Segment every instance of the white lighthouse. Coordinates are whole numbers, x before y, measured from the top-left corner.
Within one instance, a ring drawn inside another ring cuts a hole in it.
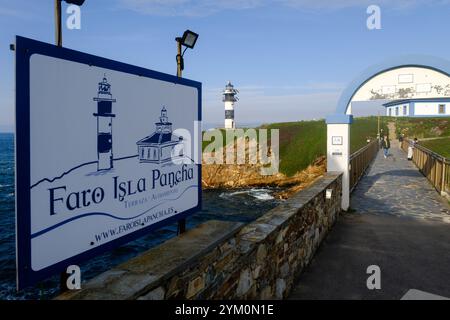
[[[105,75],[103,79],[98,85],[98,95],[92,99],[97,102],[97,113],[92,114],[97,118],[97,152],[98,156],[97,171],[113,169],[113,159],[112,126],[112,119],[116,116],[112,112],[112,105],[117,100],[112,98],[111,90],[111,86],[108,82]]]
[[[235,96],[238,92],[231,83],[229,80],[228,82],[222,94],[223,94],[223,100],[225,104],[225,129],[234,129],[235,127],[234,114],[234,103],[239,99]]]

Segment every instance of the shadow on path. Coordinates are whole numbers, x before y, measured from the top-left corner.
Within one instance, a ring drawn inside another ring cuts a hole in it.
[[[360,181],[351,195],[351,207],[355,213],[344,213],[324,241],[310,264],[299,278],[290,295],[289,299],[399,299],[410,289],[417,289],[450,298],[450,207],[398,147],[398,142],[392,141],[391,156],[385,159],[381,150],[366,174]],[[369,290],[365,284],[369,275],[365,272],[370,265],[378,265],[381,270],[381,290]]]
[[[303,273],[288,299],[400,299],[408,290],[413,288],[450,298],[450,226],[445,223],[408,219],[386,215],[378,215],[370,214],[344,214],[322,244],[313,260]],[[369,265],[378,265],[381,270],[381,290],[369,290],[366,285],[367,277],[366,270]]]

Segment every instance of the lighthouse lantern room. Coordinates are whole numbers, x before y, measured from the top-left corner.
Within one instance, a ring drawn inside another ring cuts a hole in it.
[[[112,131],[112,118],[116,117],[112,112],[112,104],[117,100],[112,98],[111,90],[111,86],[108,82],[105,75],[103,79],[98,85],[98,95],[92,99],[97,102],[97,113],[93,113],[97,120],[97,154],[98,156],[97,171],[113,169],[113,154]]]
[[[235,127],[234,112],[234,103],[238,100],[237,96],[236,96],[238,92],[231,83],[229,80],[222,94],[223,96],[223,101],[225,104],[225,129],[234,129]]]

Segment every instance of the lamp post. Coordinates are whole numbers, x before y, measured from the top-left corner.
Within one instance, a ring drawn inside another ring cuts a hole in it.
[[[54,0],[55,8],[55,41],[56,45],[61,47],[62,45],[62,32],[61,3],[63,0]],[[79,6],[84,5],[82,4],[86,1],[84,0],[64,0],[65,2],[69,4],[73,4]]]
[[[184,69],[184,57],[183,59],[184,54],[187,49],[188,48],[193,49],[195,45],[198,38],[198,34],[189,30],[187,30],[183,33],[183,37],[178,37],[175,39],[177,43],[177,54],[176,58],[177,62],[177,76],[181,78],[182,76],[182,72]],[[183,51],[181,50],[184,45],[185,49]]]
[[[177,64],[177,77],[182,78],[182,72],[184,69],[184,60],[183,56],[187,48],[193,49],[195,45],[198,38],[198,34],[189,30],[185,30],[182,37],[178,37],[175,39],[177,43],[177,54],[176,58]],[[178,221],[178,234],[183,234],[186,230],[186,219],[182,219]],[[184,45],[185,49],[183,51],[182,48]]]

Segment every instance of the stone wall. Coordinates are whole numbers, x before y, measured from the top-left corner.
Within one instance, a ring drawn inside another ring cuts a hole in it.
[[[342,179],[340,174],[328,173],[306,189],[295,194],[281,205],[273,209],[252,223],[245,225],[240,223],[221,221],[209,221],[138,256],[110,270],[83,284],[81,290],[66,292],[56,299],[273,299],[281,299],[287,296],[295,281],[304,268],[311,260],[316,250],[338,217],[340,211]],[[331,199],[326,199],[326,189],[332,189]]]

